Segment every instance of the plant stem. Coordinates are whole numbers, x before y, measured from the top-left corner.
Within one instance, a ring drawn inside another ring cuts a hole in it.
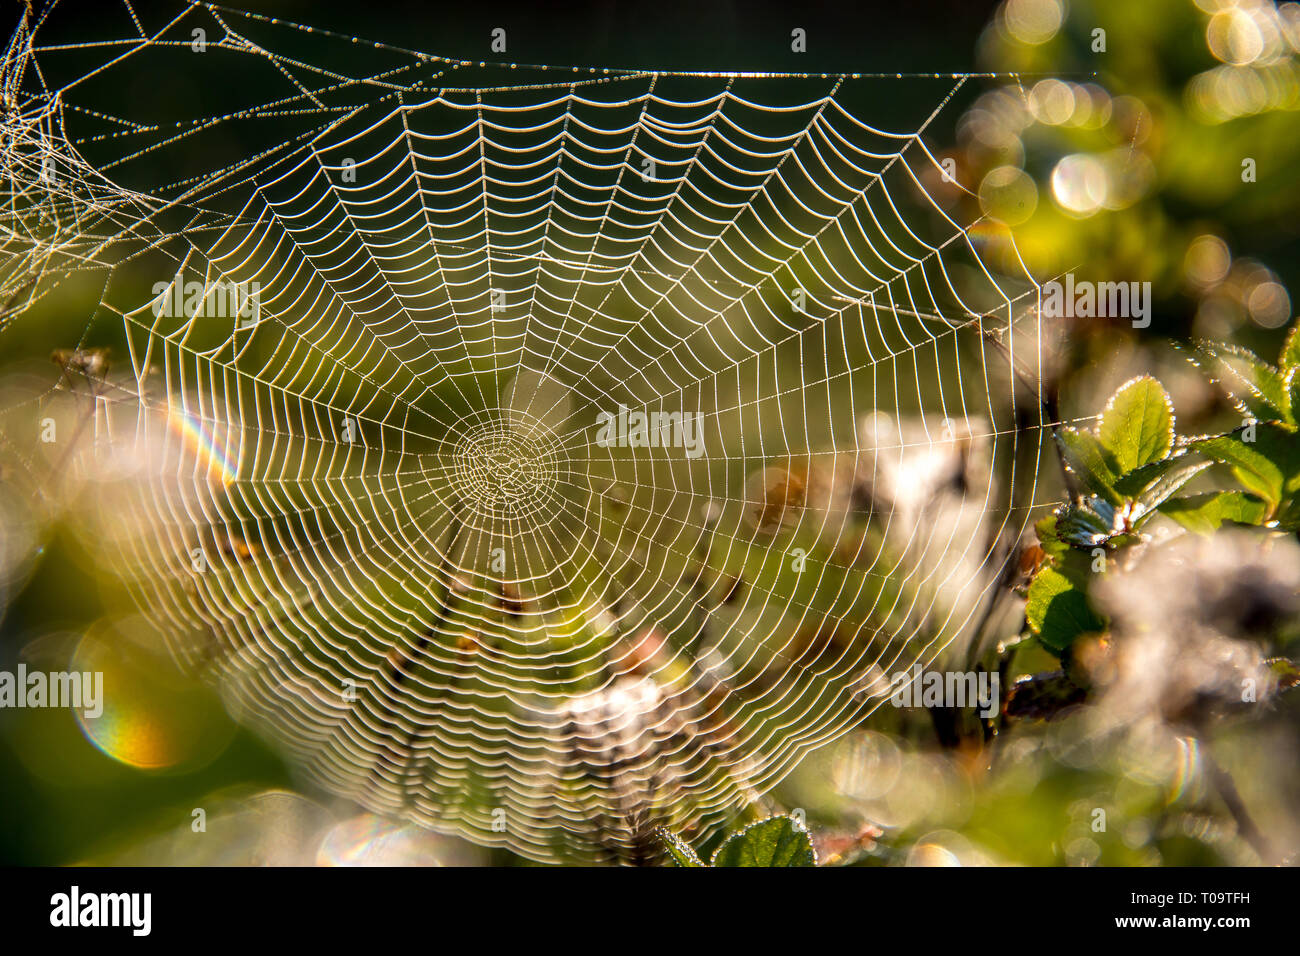
[[[1265,865],[1276,865],[1277,861],[1270,844],[1253,820],[1242,799],[1230,774],[1214,758],[1206,745],[1204,752],[1206,770],[1217,792],[1234,820],[1239,834],[1251,847]]]

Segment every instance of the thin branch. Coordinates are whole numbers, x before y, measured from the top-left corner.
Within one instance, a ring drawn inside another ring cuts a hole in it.
[[[1255,823],[1244,803],[1230,774],[1217,762],[1209,751],[1208,746],[1203,746],[1203,752],[1206,770],[1217,792],[1234,820],[1239,834],[1253,849],[1265,865],[1276,865],[1278,861],[1271,844]]]

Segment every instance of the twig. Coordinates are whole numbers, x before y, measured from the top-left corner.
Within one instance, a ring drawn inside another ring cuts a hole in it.
[[[1203,749],[1206,770],[1217,792],[1234,820],[1239,834],[1253,849],[1265,865],[1276,865],[1277,861],[1270,843],[1256,825],[1241,797],[1230,774],[1214,758],[1206,745]]]

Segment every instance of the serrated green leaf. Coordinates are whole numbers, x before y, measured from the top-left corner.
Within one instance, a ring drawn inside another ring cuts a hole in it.
[[[1030,585],[1026,607],[1026,619],[1031,629],[1045,646],[1059,653],[1065,650],[1082,634],[1103,630],[1106,624],[1090,607],[1076,562],[1066,561],[1061,568],[1044,567],[1039,570]]]
[[[1140,376],[1121,386],[1111,398],[1102,414],[1097,437],[1120,475],[1170,455],[1174,439],[1174,419],[1171,401],[1161,384],[1150,376]]]
[[[1056,429],[1055,436],[1069,469],[1079,477],[1089,491],[1116,505],[1120,503],[1121,497],[1114,489],[1114,484],[1120,473],[1097,437],[1090,432],[1067,426]]]
[[[1266,500],[1271,515],[1286,498],[1293,498],[1300,487],[1300,441],[1294,427],[1276,423],[1256,423],[1226,435],[1202,439],[1192,443],[1192,447],[1216,461],[1229,466],[1237,480],[1249,491]]]
[[[1058,510],[1055,530],[1060,539],[1072,547],[1087,549],[1101,545],[1124,529],[1116,527],[1116,510],[1114,506],[1097,496],[1090,496]]]
[[[713,855],[712,865],[716,867],[810,867],[816,865],[816,858],[807,830],[789,816],[769,818],[751,825],[729,837]]]
[[[1288,421],[1293,424],[1300,423],[1300,366],[1293,366],[1287,370],[1285,382],[1289,404],[1290,416]]]
[[[1186,455],[1153,463],[1146,475],[1141,468],[1125,477],[1135,477],[1135,482],[1150,476],[1149,481],[1135,493],[1134,498],[1138,505],[1132,519],[1135,523],[1170,498],[1198,474],[1211,466],[1212,462],[1190,459]]]
[[[1290,419],[1290,401],[1281,372],[1248,350],[1234,345],[1203,341],[1195,345],[1201,364],[1229,395],[1242,411],[1262,420]]]
[[[1300,366],[1300,323],[1298,323],[1289,331],[1279,358],[1279,364],[1282,369],[1288,369]]]
[[[659,835],[674,865],[680,867],[705,867],[704,863],[695,852],[691,846],[675,834],[665,830],[660,830]]]
[[[1170,456],[1147,464],[1127,472],[1117,478],[1114,485],[1116,491],[1127,499],[1136,498],[1145,488],[1162,475],[1187,460],[1185,456]]]
[[[1158,510],[1194,533],[1208,535],[1219,529],[1225,522],[1258,525],[1265,519],[1269,508],[1266,502],[1256,496],[1236,491],[1224,492],[1215,492],[1165,501]]]

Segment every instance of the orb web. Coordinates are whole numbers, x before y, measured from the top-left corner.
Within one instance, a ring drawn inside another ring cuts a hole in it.
[[[702,838],[768,793],[803,754],[852,728],[890,695],[889,678],[972,636],[1012,541],[1030,518],[1045,419],[1040,403],[1016,400],[1017,378],[1038,381],[1038,287],[1014,255],[987,262],[990,243],[1015,251],[1006,230],[982,215],[961,222],[941,193],[961,191],[926,144],[926,131],[969,78],[703,74],[466,62],[212,5],[182,2],[148,15],[125,2],[102,38],[54,12],[23,22],[6,56],[6,242],[12,264],[0,292],[22,287],[24,308],[74,278],[94,277],[103,291],[89,329],[119,336],[113,439],[136,447],[149,465],[121,514],[122,573],[185,667],[220,687],[233,714],[274,740],[314,784],[379,812],[542,859],[636,859],[653,854],[656,826]],[[924,90],[920,112],[897,101],[902,85]],[[204,95],[159,87],[180,76]]]

